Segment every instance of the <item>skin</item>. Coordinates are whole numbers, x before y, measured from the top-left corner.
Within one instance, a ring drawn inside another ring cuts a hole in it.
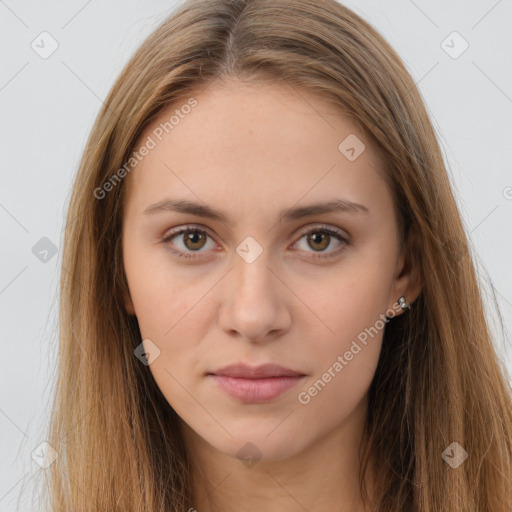
[[[130,292],[125,301],[127,313],[137,316],[143,341],[149,339],[161,352],[148,366],[164,396],[180,417],[183,436],[193,462],[194,508],[199,512],[228,511],[362,511],[357,474],[359,467],[357,449],[366,417],[367,393],[377,366],[384,329],[380,329],[344,367],[307,404],[299,403],[298,394],[308,390],[350,347],[359,334],[391,312],[398,315],[397,301],[403,294],[412,303],[420,291],[404,252],[399,250],[399,233],[392,196],[379,171],[383,160],[358,127],[323,98],[282,84],[251,85],[234,80],[223,83],[217,82],[193,95],[199,103],[128,175],[123,217],[123,261]],[[301,383],[264,405],[242,403],[221,390],[205,374],[231,363],[242,362],[255,365],[272,361],[307,374]],[[281,210],[340,197],[367,206],[368,213],[333,212],[280,223]],[[227,213],[227,222],[171,211],[143,214],[148,206],[169,197],[204,203]],[[367,148],[352,162],[337,147],[349,134],[355,134]],[[205,230],[208,236],[187,244],[183,234],[161,242],[174,229],[191,225]],[[250,235],[264,251],[250,264],[235,249]],[[348,245],[330,235],[324,245],[302,233],[309,228],[322,235],[321,224],[337,230],[350,241]],[[191,94],[157,117],[141,135],[138,145],[179,106],[185,104]],[[240,449],[250,441],[256,461],[249,466],[236,457]],[[177,257],[169,248],[193,254],[191,259]],[[320,252],[334,255],[328,260],[315,259]]]

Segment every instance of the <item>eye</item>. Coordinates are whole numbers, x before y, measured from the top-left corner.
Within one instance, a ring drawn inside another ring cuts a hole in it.
[[[342,231],[323,225],[301,231],[299,240],[293,245],[298,245],[301,240],[305,237],[307,247],[313,248],[313,258],[322,259],[326,259],[336,257],[349,243],[348,239],[344,236]],[[207,241],[212,239],[206,231],[198,227],[192,225],[188,225],[168,234],[162,238],[161,242],[168,245],[169,250],[179,257],[190,258],[196,257],[193,253],[206,252],[200,250],[207,246]],[[337,249],[326,252],[325,249],[330,246],[334,236],[338,242]],[[180,239],[181,236],[180,244],[170,243],[175,238]],[[306,249],[303,250],[310,252]]]
[[[206,244],[207,237],[210,238],[207,232],[197,227],[191,226],[186,226],[167,235],[161,241],[166,244],[175,238],[179,238],[180,235],[186,235],[182,239],[181,245],[185,248],[184,249],[178,248],[178,250],[174,249],[170,243],[169,249],[179,257],[192,258],[194,257],[193,252],[200,252],[199,249],[202,249]],[[191,253],[186,251],[193,251]]]
[[[295,245],[299,244],[302,238],[306,237],[306,246],[315,249],[313,257],[319,259],[323,259],[323,260],[337,257],[340,253],[349,243],[348,239],[344,236],[342,231],[323,225],[302,231],[299,241]],[[331,243],[334,237],[338,242],[337,249],[326,252],[325,250]]]

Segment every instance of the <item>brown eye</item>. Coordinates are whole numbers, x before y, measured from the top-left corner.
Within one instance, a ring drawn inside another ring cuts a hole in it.
[[[327,259],[336,257],[344,250],[346,246],[350,245],[348,238],[343,235],[341,231],[323,225],[302,232],[300,239],[296,244],[298,248],[307,252],[313,253],[313,258],[322,259]],[[338,243],[333,250],[326,250],[331,244],[333,240],[338,242]],[[306,240],[306,247],[300,247],[300,242],[304,237]]]
[[[170,250],[179,257],[190,258],[195,258],[195,253],[206,252],[200,250],[206,246],[209,236],[207,232],[201,229],[193,227],[186,227],[169,234],[162,239],[162,243],[167,244]],[[176,239],[179,242],[172,242]]]

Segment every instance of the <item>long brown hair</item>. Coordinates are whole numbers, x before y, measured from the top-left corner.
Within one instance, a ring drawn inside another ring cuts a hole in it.
[[[505,367],[496,356],[476,274],[475,262],[454,196],[439,145],[418,89],[396,52],[373,27],[347,8],[333,0],[191,0],[182,4],[152,33],[128,62],[106,99],[91,132],[72,191],[66,225],[61,276],[59,366],[48,441],[60,456],[46,471],[47,499],[52,512],[121,511],[187,511],[192,505],[189,458],[179,434],[177,416],[159,390],[148,369],[133,354],[141,339],[136,318],[127,314],[122,298],[127,289],[121,254],[121,216],[126,177],[117,171],[129,160],[141,132],[162,109],[217,80],[232,77],[250,81],[280,81],[318,94],[358,121],[368,138],[384,155],[385,176],[396,202],[403,245],[408,240],[409,261],[421,278],[422,290],[410,311],[391,320],[385,330],[380,360],[369,391],[368,419],[361,454],[361,483],[371,454],[381,463],[376,477],[374,511],[510,512],[512,508],[512,394]],[[456,468],[450,467],[443,456],[455,441],[469,456]]]

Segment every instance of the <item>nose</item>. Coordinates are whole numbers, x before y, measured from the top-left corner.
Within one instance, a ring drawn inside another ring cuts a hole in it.
[[[292,294],[284,283],[283,276],[271,268],[265,250],[255,261],[249,263],[239,256],[235,255],[232,271],[227,275],[228,283],[224,289],[224,294],[219,315],[220,328],[230,336],[240,338],[253,343],[265,343],[283,335],[290,328],[292,316],[290,309],[290,303]]]

